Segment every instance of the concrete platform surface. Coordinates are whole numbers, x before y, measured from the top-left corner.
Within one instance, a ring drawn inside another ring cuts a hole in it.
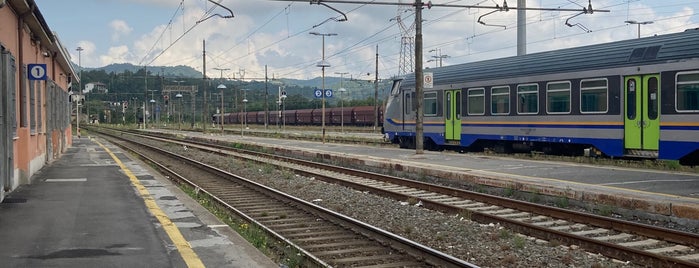
[[[74,147],[59,159],[46,167],[33,177],[31,184],[22,186],[10,194],[0,206],[0,267],[280,267],[256,249],[165,179],[154,175],[152,171],[126,155],[118,148],[103,141],[97,141],[84,137],[80,139],[74,139]]]

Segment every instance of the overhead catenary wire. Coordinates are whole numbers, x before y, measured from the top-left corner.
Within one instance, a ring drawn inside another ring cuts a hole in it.
[[[147,66],[150,65],[161,56],[169,49],[173,46],[195,28],[202,22],[211,17],[209,14],[217,7],[213,6],[207,10],[201,17],[202,19],[199,20],[188,29],[184,32],[175,40],[165,48],[161,52],[155,56],[148,63],[142,64],[146,59],[152,50],[147,52],[139,63],[139,65]],[[209,15],[206,19],[203,18]],[[216,5],[221,6],[220,3]],[[232,16],[232,10],[231,12],[231,18]],[[172,24],[172,18],[170,22]],[[157,44],[158,41],[154,42]],[[178,7],[178,11],[179,9],[181,7]],[[227,7],[226,9],[230,11]]]
[[[382,39],[378,39],[373,42],[367,40],[371,38],[365,38],[365,40],[360,41],[340,50],[335,51],[330,57],[338,57],[342,56],[349,57],[354,52],[363,50],[373,46],[377,43],[393,37],[398,36],[398,32],[388,37],[381,36]],[[291,39],[295,35],[289,35],[288,38],[281,39],[268,45],[253,49],[246,55],[221,62],[219,62],[220,65],[233,64],[246,57],[249,57],[266,50],[275,45],[282,43]],[[481,37],[486,36],[491,33],[487,32],[485,33],[481,33],[470,35],[470,36],[439,43],[442,44],[450,44],[457,43],[461,40],[466,41],[477,39]],[[306,70],[315,69],[313,62],[298,62],[283,67],[281,68],[301,67]],[[257,32],[261,31],[262,27],[257,27],[254,32],[247,34],[246,39],[249,39],[255,36]],[[298,70],[294,71],[286,69],[285,73],[300,73],[305,70]],[[218,53],[211,53],[218,58],[225,56],[226,53]],[[560,36],[556,39],[568,38],[573,36],[577,36],[577,34],[573,34],[571,35]],[[459,55],[451,52],[452,57],[464,57],[469,55]],[[556,20],[562,16],[558,16],[544,21],[549,21]],[[303,34],[309,30],[303,30],[296,34],[296,36]],[[425,50],[438,45],[431,44],[425,47]],[[623,1],[623,3],[617,2],[617,5],[626,5],[628,1]],[[594,29],[597,31],[604,31],[605,29],[611,27],[602,28]],[[544,40],[533,42],[529,42],[529,44],[544,42],[546,41]],[[388,55],[398,55],[397,54],[388,53]],[[230,48],[226,51],[229,51],[235,48]],[[363,59],[358,61],[360,63],[364,61]],[[343,65],[336,65],[335,67],[340,67]],[[682,28],[682,26],[677,26],[677,28]],[[545,39],[549,41],[554,39]],[[570,4],[569,2],[562,4]],[[492,31],[496,33],[500,31]],[[372,36],[376,36],[375,32]],[[488,51],[496,51],[492,49]],[[385,55],[381,57],[389,57]],[[366,59],[366,61],[370,61],[370,59]],[[253,70],[248,66],[249,70]],[[285,9],[282,9],[282,14]],[[388,73],[384,71],[383,74]],[[478,52],[481,53],[487,53],[485,52]],[[502,48],[496,49],[501,50]],[[536,22],[531,22],[530,24]]]
[[[146,58],[154,49],[163,37],[165,33],[168,28],[172,27],[173,21],[173,20],[179,11],[184,9],[184,0],[181,0],[181,1],[177,8],[170,19],[167,25],[160,34],[159,36],[150,48],[145,54],[143,58],[140,61],[138,65],[142,65]]]

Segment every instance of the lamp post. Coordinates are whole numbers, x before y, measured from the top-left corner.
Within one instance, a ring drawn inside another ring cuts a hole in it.
[[[247,89],[240,89],[240,90],[243,94],[243,98],[241,102],[243,103],[243,111],[241,121],[241,136],[244,136],[244,130],[247,126],[247,116],[246,105],[248,101],[248,100],[246,97],[247,93]]]
[[[280,129],[282,127],[281,120],[282,122],[283,113],[282,106],[283,102],[283,98],[286,98],[286,91],[282,89],[284,88],[283,86],[279,86],[278,89],[278,99],[277,101],[279,114],[278,115],[277,125]]]
[[[155,117],[155,103],[156,101],[152,98],[154,97],[152,97],[149,102],[151,103],[151,114],[152,112],[151,117],[155,118],[153,117]],[[156,120],[152,120],[154,121]]]
[[[652,21],[644,21],[640,22],[635,20],[628,20],[624,22],[630,24],[636,24],[638,28],[638,37],[636,38],[640,38],[641,33],[640,32],[641,25],[645,25],[655,23]]]
[[[286,96],[285,94],[281,96],[281,100],[282,114],[282,130],[286,129],[285,128],[285,114],[284,116],[285,108],[285,102],[284,104],[286,97],[287,99],[287,94]]]
[[[168,101],[173,101],[173,103],[171,106],[168,102],[167,108],[168,122],[169,124],[171,121],[171,117],[174,117],[177,109],[177,102],[176,104],[175,100],[170,100]],[[176,90],[179,94],[180,87],[179,89],[180,83],[184,82],[186,81],[178,80],[172,80],[171,82],[177,83],[177,87]],[[169,100],[170,95],[171,95],[169,90],[166,95]]]
[[[182,103],[182,99],[183,95],[181,93],[177,93],[175,96],[176,99],[178,99],[179,105],[179,110],[177,111],[178,117],[178,130],[181,130],[182,116],[181,117],[183,107]]]
[[[243,122],[246,129],[247,127],[247,114],[246,105],[248,101],[247,97],[246,99],[245,97],[242,101],[244,105],[244,118]]]
[[[341,133],[344,133],[344,94],[347,90],[343,87],[342,87],[337,90],[340,92],[341,106]]]
[[[148,116],[144,116],[144,127],[147,126],[146,120],[147,122],[147,117],[151,117],[155,118],[155,107],[154,92],[158,90],[146,90],[151,92],[151,97],[149,101],[144,104],[144,110],[146,110],[152,114]],[[149,110],[147,104],[150,103],[151,105],[150,109]],[[153,122],[155,121],[154,119]]]
[[[141,128],[139,127],[138,118],[138,110],[137,112],[138,106],[138,98],[132,96],[131,101],[134,112],[134,122],[137,128]]]
[[[349,73],[347,72],[335,72],[335,74],[339,74],[341,77],[341,84],[339,89],[337,90],[340,92],[341,106],[341,132],[344,133],[344,102],[343,93],[347,91],[343,86],[344,75]]]
[[[219,117],[220,121],[221,133],[223,136],[224,132],[224,125],[223,127],[224,122],[223,118],[224,112],[224,97],[223,92],[224,94],[224,89],[226,89],[226,87],[223,83],[216,87],[220,90],[221,106]]]
[[[79,70],[80,68],[79,77],[79,96],[82,96],[82,76],[81,57],[81,53],[84,49],[83,48],[79,46],[76,50],[79,54]],[[78,138],[80,138],[80,130],[79,123],[80,119],[79,118],[80,114],[79,101],[76,101],[76,129]],[[79,97],[75,99],[80,99],[80,97]]]
[[[321,89],[322,95],[322,143],[325,143],[325,86],[325,68],[331,65],[325,61],[324,40],[326,36],[336,36],[336,33],[326,33],[310,32],[310,34],[320,36],[322,37],[322,60],[315,66],[321,67],[322,71],[322,91]]]

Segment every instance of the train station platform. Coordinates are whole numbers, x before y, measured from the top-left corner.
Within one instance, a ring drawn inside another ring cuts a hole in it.
[[[222,135],[213,131],[209,133],[162,130],[148,130],[147,131],[176,133],[181,136],[197,139],[245,143],[273,149],[275,152],[286,155],[298,155],[306,158],[348,163],[357,167],[366,167],[379,170],[395,170],[426,177],[431,176],[451,179],[469,184],[528,193],[532,195],[542,195],[560,198],[566,202],[600,206],[603,210],[616,209],[622,210],[626,213],[649,213],[662,216],[678,221],[690,221],[695,227],[699,221],[699,174],[593,165],[562,162],[518,159],[467,153],[463,154],[447,151],[439,152],[427,151],[419,155],[412,150],[375,145],[343,144],[337,143],[256,137],[248,131],[248,135]],[[361,134],[370,138],[381,138],[380,134]],[[342,134],[330,133],[329,136]]]
[[[32,179],[31,184],[21,186],[9,195],[0,206],[0,267],[279,267],[228,227],[173,185],[140,162],[131,158],[117,147],[100,140],[84,137],[74,138],[73,147],[57,160],[38,172]]]

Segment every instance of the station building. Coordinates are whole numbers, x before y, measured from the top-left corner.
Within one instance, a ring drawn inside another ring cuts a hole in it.
[[[78,78],[71,62],[69,54],[60,42],[57,36],[48,26],[34,0],[0,0],[0,202],[10,192],[23,184],[28,184],[32,175],[66,151],[72,144],[70,91],[72,82],[77,84]]]

